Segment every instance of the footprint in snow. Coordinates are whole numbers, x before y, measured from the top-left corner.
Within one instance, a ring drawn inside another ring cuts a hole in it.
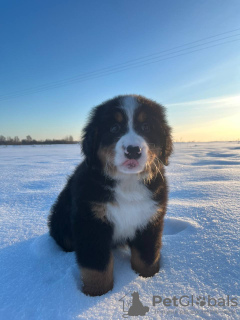
[[[180,233],[186,232],[190,232],[193,233],[199,226],[195,221],[188,219],[186,220],[178,218],[165,218],[164,222],[164,226],[163,235],[166,236],[172,236],[177,235]]]

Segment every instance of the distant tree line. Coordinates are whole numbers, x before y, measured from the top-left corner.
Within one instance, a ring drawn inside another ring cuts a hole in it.
[[[32,139],[33,138],[29,135],[24,139],[20,140],[18,136],[13,137],[15,138],[7,137],[0,135],[0,145],[32,145],[51,144],[71,144],[78,143],[76,140],[75,142],[73,138],[71,135],[59,140],[51,139],[42,140],[38,140]]]

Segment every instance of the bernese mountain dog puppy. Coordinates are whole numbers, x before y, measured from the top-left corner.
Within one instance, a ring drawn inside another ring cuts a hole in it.
[[[134,95],[122,95],[109,100],[94,108],[83,131],[82,140],[82,151],[85,158],[68,180],[67,184],[60,194],[52,207],[48,222],[50,233],[60,247],[67,252],[74,251],[80,268],[83,285],[82,290],[86,295],[95,296],[104,294],[113,288],[113,260],[112,249],[119,245],[128,245],[131,250],[131,265],[133,270],[141,276],[150,277],[159,271],[161,240],[163,228],[163,219],[166,211],[168,191],[164,168],[172,151],[171,130],[166,120],[164,107],[157,103],[142,96]]]

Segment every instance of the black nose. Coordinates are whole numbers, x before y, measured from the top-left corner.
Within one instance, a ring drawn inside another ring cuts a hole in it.
[[[129,159],[139,159],[141,156],[141,148],[139,146],[135,146],[135,147],[130,145],[126,148],[125,149],[125,156]]]

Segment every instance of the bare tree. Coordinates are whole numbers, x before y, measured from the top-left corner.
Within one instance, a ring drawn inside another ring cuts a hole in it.
[[[14,143],[18,144],[20,141],[19,137],[17,136],[15,136],[13,140],[14,142]]]
[[[5,142],[6,140],[6,138],[2,135],[0,135],[0,142]]]

